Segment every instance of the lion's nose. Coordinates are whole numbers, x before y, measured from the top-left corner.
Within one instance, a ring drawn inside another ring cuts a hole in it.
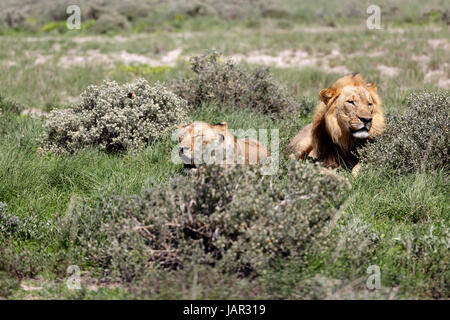
[[[180,147],[179,149],[179,153],[181,154],[185,154],[184,153],[187,149],[188,151],[188,147]]]
[[[359,117],[360,121],[362,121],[366,126],[366,124],[370,124],[372,120],[372,117]]]

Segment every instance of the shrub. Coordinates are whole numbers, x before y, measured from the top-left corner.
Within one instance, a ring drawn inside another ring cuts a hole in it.
[[[367,268],[372,265],[376,265],[381,268],[382,278],[382,290],[377,294],[386,297],[398,290],[398,295],[407,298],[413,295],[425,297],[442,298],[449,298],[448,281],[450,274],[448,263],[450,256],[450,231],[448,222],[441,220],[436,223],[424,224],[412,224],[408,227],[402,226],[396,226],[379,232],[369,223],[365,222],[359,218],[347,217],[339,222],[337,226],[322,244],[317,245],[313,256],[316,263],[323,263],[328,270],[327,274],[356,283],[362,280],[361,284],[365,284],[367,279]],[[389,288],[393,288],[391,292],[382,292]]]
[[[396,288],[381,287],[380,289],[372,290],[368,290],[366,286],[365,277],[358,279],[358,281],[350,281],[346,279],[340,279],[330,278],[320,274],[316,274],[315,276],[304,280],[299,285],[299,287],[295,293],[295,297],[298,299],[329,300],[369,300],[380,299],[387,300],[404,298],[411,298],[407,296],[398,296]]]
[[[389,244],[392,251],[388,252],[393,259],[386,264],[385,270],[389,270],[385,276],[402,282],[404,291],[413,290],[419,294],[424,294],[439,299],[449,299],[450,293],[448,285],[450,277],[449,260],[450,262],[450,229],[447,221],[442,221],[437,224],[427,225],[418,225],[413,227],[411,231],[396,239],[392,238]],[[398,270],[403,270],[403,272],[398,272]]]
[[[19,285],[19,281],[15,278],[11,278],[8,273],[0,271],[0,299],[3,297],[7,297],[20,287]]]
[[[289,95],[273,78],[270,73],[268,68],[260,68],[250,73],[240,66],[229,60],[222,62],[217,52],[210,53],[190,58],[191,68],[195,75],[190,79],[180,79],[172,84],[172,90],[181,97],[187,100],[191,106],[199,106],[208,101],[215,100],[238,109],[242,108],[246,108],[267,114],[275,117],[284,115],[289,111],[296,109],[294,98]]]
[[[0,202],[0,242],[2,245],[0,247],[0,272],[5,271],[20,278],[27,276],[33,276],[42,271],[49,271],[59,264],[60,264],[61,252],[50,252],[49,248],[57,233],[55,226],[43,220],[35,214],[31,214],[25,218],[20,218],[12,213],[8,212],[6,203]]]
[[[95,147],[108,152],[134,150],[142,148],[169,132],[186,117],[186,102],[173,94],[160,85],[151,87],[146,80],[140,79],[128,84],[120,85],[113,81],[105,81],[99,86],[91,85],[81,95],[81,102],[70,109],[62,110],[54,110],[49,114],[42,139],[42,147],[43,151],[59,153],[66,152],[71,153],[86,147]]]
[[[115,9],[118,13],[127,18],[128,21],[132,22],[136,21],[140,19],[144,19],[149,18],[149,14],[155,11],[157,5],[153,2],[137,1],[132,1],[132,4],[125,2],[120,2],[116,4]],[[161,12],[158,13],[161,15]]]
[[[301,117],[305,117],[309,115],[310,115],[317,105],[317,103],[316,99],[314,99],[307,97],[303,97],[299,100],[298,104],[298,108],[297,115]]]
[[[23,108],[20,104],[16,102],[3,97],[0,93],[0,114],[12,113],[19,114],[20,114],[23,109]]]
[[[213,166],[201,168],[190,176],[173,178],[169,185],[145,189],[141,195],[117,197],[113,199],[104,199],[98,207],[84,206],[63,223],[67,228],[79,232],[65,241],[86,250],[84,254],[87,261],[95,261],[106,271],[107,275],[129,281],[140,277],[151,268],[175,270],[194,264],[212,265],[222,271],[247,275],[253,272],[260,272],[274,259],[282,257],[303,257],[328,223],[344,200],[344,192],[348,187],[347,181],[337,175],[324,172],[317,166],[309,163],[294,162],[289,165],[289,181],[282,183],[279,176],[262,176],[257,167],[220,168]]]
[[[50,233],[54,233],[55,229],[53,225],[44,220],[36,214],[31,213],[24,218],[20,218],[13,214],[8,212],[8,208],[6,204],[0,201],[0,230],[2,235],[14,237],[17,239],[27,239],[44,240],[48,235],[51,239]]]
[[[42,32],[49,32],[56,31],[60,33],[63,33],[67,31],[68,29],[65,21],[52,21],[43,26],[41,29]]]
[[[0,202],[0,228],[1,234],[4,234],[15,228],[18,224],[18,219],[12,216],[11,216],[7,213],[8,207],[6,203],[2,202]]]
[[[130,25],[126,17],[123,16],[116,12],[113,11],[111,12],[101,14],[96,23],[92,28],[93,32],[104,33],[113,32],[117,32],[130,29]]]
[[[387,127],[385,133],[370,144],[358,150],[362,161],[370,166],[386,172],[394,171],[399,174],[403,174],[431,169],[448,168],[450,156],[450,95],[442,93],[422,93],[412,95],[408,98],[409,108],[404,114],[392,114],[387,119]]]
[[[377,245],[380,241],[380,237],[377,232],[375,232],[371,224],[365,223],[360,218],[354,218],[350,219],[347,219],[341,222],[333,233],[335,233],[329,239],[333,239],[329,244],[329,248],[332,248],[332,260],[340,260],[349,267],[355,266],[359,267],[362,265],[369,265],[370,259],[375,253]]]
[[[190,17],[203,16],[217,16],[223,19],[243,19],[267,17],[280,18],[285,18],[289,17],[289,13],[281,7],[280,9],[280,4],[274,1],[260,0],[243,1],[239,0],[220,1],[216,0],[210,0],[206,1],[202,0],[197,0],[193,1],[174,1],[174,8],[177,12],[181,12]]]
[[[261,299],[263,298],[262,289],[254,279],[250,278],[242,278],[238,274],[230,275],[232,274],[225,275],[218,269],[210,266],[202,265],[193,265],[183,269],[175,271],[159,270],[149,270],[144,279],[134,284],[128,284],[127,289],[133,293],[133,299],[168,299],[172,300],[177,299],[232,299]]]
[[[5,11],[2,18],[6,23],[8,27],[13,28],[18,28],[22,26],[26,21],[27,13],[26,15],[25,10],[16,8],[9,8],[5,10]]]
[[[99,19],[101,15],[107,14],[109,13],[109,9],[102,5],[95,3],[93,3],[91,2],[86,10],[86,14],[85,15],[86,19],[94,20],[98,20]]]
[[[38,13],[41,13],[41,15],[43,10],[45,14],[46,21],[64,21],[67,19],[68,15],[66,11],[68,6],[75,4],[70,1],[66,0],[58,0],[60,1],[56,1],[53,3],[48,3],[44,4],[43,8],[37,10],[42,11]]]
[[[11,118],[20,113],[23,109],[23,107],[17,103],[11,100],[5,99],[0,93],[0,136],[9,132],[11,128]]]

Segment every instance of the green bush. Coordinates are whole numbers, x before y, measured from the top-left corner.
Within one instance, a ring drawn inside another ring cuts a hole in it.
[[[201,168],[190,176],[173,178],[169,184],[144,190],[141,195],[117,197],[113,199],[105,199],[96,207],[84,206],[62,223],[66,229],[77,230],[77,234],[65,233],[72,236],[64,241],[78,248],[83,248],[86,261],[98,263],[105,271],[106,275],[128,281],[141,277],[150,269],[177,270],[195,264],[209,265],[225,272],[247,275],[260,272],[274,259],[285,257],[296,257],[300,259],[305,256],[313,243],[317,239],[344,200],[344,195],[349,186],[346,180],[337,175],[324,172],[318,166],[308,163],[294,162],[289,165],[288,181],[280,181],[280,176],[262,176],[257,167],[241,167],[224,169],[213,166]]]
[[[306,117],[311,114],[314,109],[316,108],[317,104],[317,103],[316,99],[306,97],[302,97],[298,102],[297,113],[296,111],[296,116],[301,117]]]
[[[43,240],[47,237],[52,237],[48,234],[45,234],[45,232],[50,233],[54,233],[54,226],[47,222],[42,220],[38,215],[30,213],[29,215],[24,218],[20,218],[13,214],[8,212],[8,208],[6,204],[0,201],[0,231],[2,235],[7,236],[13,237],[17,239],[28,239]]]
[[[292,111],[299,108],[295,104],[295,99],[286,92],[274,79],[267,68],[260,68],[250,72],[230,60],[222,61],[217,52],[210,53],[190,58],[191,67],[194,75],[191,79],[182,78],[172,84],[172,90],[178,95],[188,101],[191,106],[197,107],[208,101],[215,100],[238,109],[246,108],[267,114],[273,117],[277,117],[286,115],[288,111]]]
[[[385,133],[370,144],[358,150],[362,162],[380,171],[402,174],[433,169],[448,168],[450,157],[450,95],[442,93],[422,93],[411,95],[408,99],[409,109],[403,114],[393,114],[387,117],[387,125]]]
[[[42,32],[49,32],[56,31],[60,33],[63,33],[67,31],[68,30],[67,26],[66,21],[52,21],[43,26],[41,29]]]
[[[379,234],[376,232],[371,224],[365,222],[358,218],[349,218],[341,220],[323,246],[327,250],[331,251],[330,257],[332,262],[338,266],[348,274],[364,274],[376,252],[377,247],[381,239]]]
[[[13,117],[18,114],[23,110],[23,107],[17,103],[11,100],[5,99],[0,93],[0,135],[8,133],[10,131],[11,119]]]
[[[420,297],[425,298],[445,299],[449,297],[448,282],[450,275],[449,263],[450,259],[450,230],[447,222],[442,221],[428,225],[412,225],[406,228],[395,228],[378,233],[372,225],[358,218],[348,217],[341,220],[328,237],[320,244],[316,244],[312,257],[309,262],[310,266],[318,263],[323,264],[322,272],[336,279],[326,279],[322,284],[313,282],[312,286],[300,284],[295,291],[296,297],[317,299],[336,298],[370,299],[375,297],[383,299]],[[367,268],[372,265],[379,266],[381,271],[381,289],[371,294],[365,286],[367,278]]]
[[[16,228],[18,226],[19,222],[17,218],[9,215],[7,212],[8,208],[7,204],[3,202],[0,202],[0,230],[1,234],[5,234],[6,232],[10,232]]]
[[[25,10],[17,8],[9,8],[4,11],[2,15],[2,19],[6,24],[9,28],[19,28],[23,26],[25,24],[27,16]]]
[[[231,20],[267,17],[278,18],[287,18],[291,15],[275,1],[259,0],[244,1],[240,0],[230,0],[226,1],[214,0],[195,0],[193,1],[175,1],[173,7],[176,12],[180,12],[189,17],[208,16],[217,16],[223,19]]]
[[[37,215],[31,213],[26,218],[21,218],[9,212],[6,204],[0,201],[0,244],[0,273],[3,271],[20,278],[25,277],[31,277],[42,271],[53,271],[57,269],[61,262],[61,258],[65,255],[63,251],[51,250],[59,230],[54,224],[44,220]]]
[[[102,33],[117,32],[131,29],[130,28],[130,25],[126,17],[123,16],[116,12],[107,12],[109,13],[104,13],[100,15],[98,19],[91,29],[95,32]]]
[[[19,104],[16,102],[8,99],[4,97],[0,94],[0,114],[12,113],[19,114],[20,114],[23,109],[23,107]]]
[[[0,271],[0,298],[3,297],[7,297],[13,292],[19,288],[19,281],[15,278],[9,277],[11,276],[7,273],[2,271]]]
[[[45,13],[45,20],[48,21],[65,21],[69,15],[68,15],[66,11],[68,6],[69,6],[76,3],[74,3],[68,0],[57,0],[59,1],[54,1],[51,3],[49,2],[44,4],[40,9],[41,10],[45,12],[39,12],[42,13],[40,14]]]
[[[81,101],[71,109],[59,110],[53,110],[48,116],[42,140],[42,151],[60,153],[65,152],[72,153],[80,149],[88,147],[95,147],[108,152],[114,152],[140,149],[171,131],[176,125],[184,120],[186,116],[186,102],[167,90],[158,84],[152,88],[145,79],[140,79],[131,83],[120,85],[113,81],[104,81],[101,86],[90,85],[81,96]]]
[[[392,259],[386,259],[385,268],[385,277],[395,281],[401,282],[404,291],[410,291],[414,290],[417,294],[425,294],[436,299],[448,299],[450,296],[449,286],[450,272],[449,264],[450,258],[450,229],[447,221],[442,221],[437,224],[414,226],[411,231],[398,238],[392,238],[389,244],[390,252],[387,252]],[[398,270],[403,270],[403,272],[398,272]]]

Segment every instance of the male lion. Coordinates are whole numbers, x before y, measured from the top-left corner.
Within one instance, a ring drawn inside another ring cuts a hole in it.
[[[270,152],[257,141],[249,138],[242,139],[238,139],[227,130],[227,123],[225,122],[213,125],[205,122],[194,122],[187,125],[179,125],[179,157],[183,160],[185,168],[194,168],[200,164],[204,163],[211,164],[213,163],[223,165],[246,164],[257,164],[270,159]]]
[[[317,160],[325,167],[334,168],[343,165],[354,168],[353,172],[355,176],[359,168],[358,160],[352,152],[356,146],[364,143],[366,139],[381,134],[384,130],[384,119],[381,100],[376,91],[376,86],[372,83],[367,83],[358,73],[339,78],[330,88],[326,88],[320,91],[319,97],[321,101],[317,106],[312,123],[304,127],[293,139],[287,147],[288,154],[294,155],[295,158],[302,159],[307,156]]]

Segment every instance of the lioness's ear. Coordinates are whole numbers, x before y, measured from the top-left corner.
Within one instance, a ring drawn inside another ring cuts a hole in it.
[[[377,90],[377,88],[375,84],[371,82],[369,83],[367,83],[367,88],[372,90],[376,92]]]
[[[327,104],[330,99],[336,95],[336,91],[333,89],[329,88],[325,88],[320,91],[319,96],[320,100]]]
[[[219,130],[220,131],[226,131],[227,129],[227,122],[220,122],[222,123],[215,124],[214,127],[215,128]]]
[[[178,125],[178,129],[180,129],[180,130],[186,127],[188,125],[180,124]]]

